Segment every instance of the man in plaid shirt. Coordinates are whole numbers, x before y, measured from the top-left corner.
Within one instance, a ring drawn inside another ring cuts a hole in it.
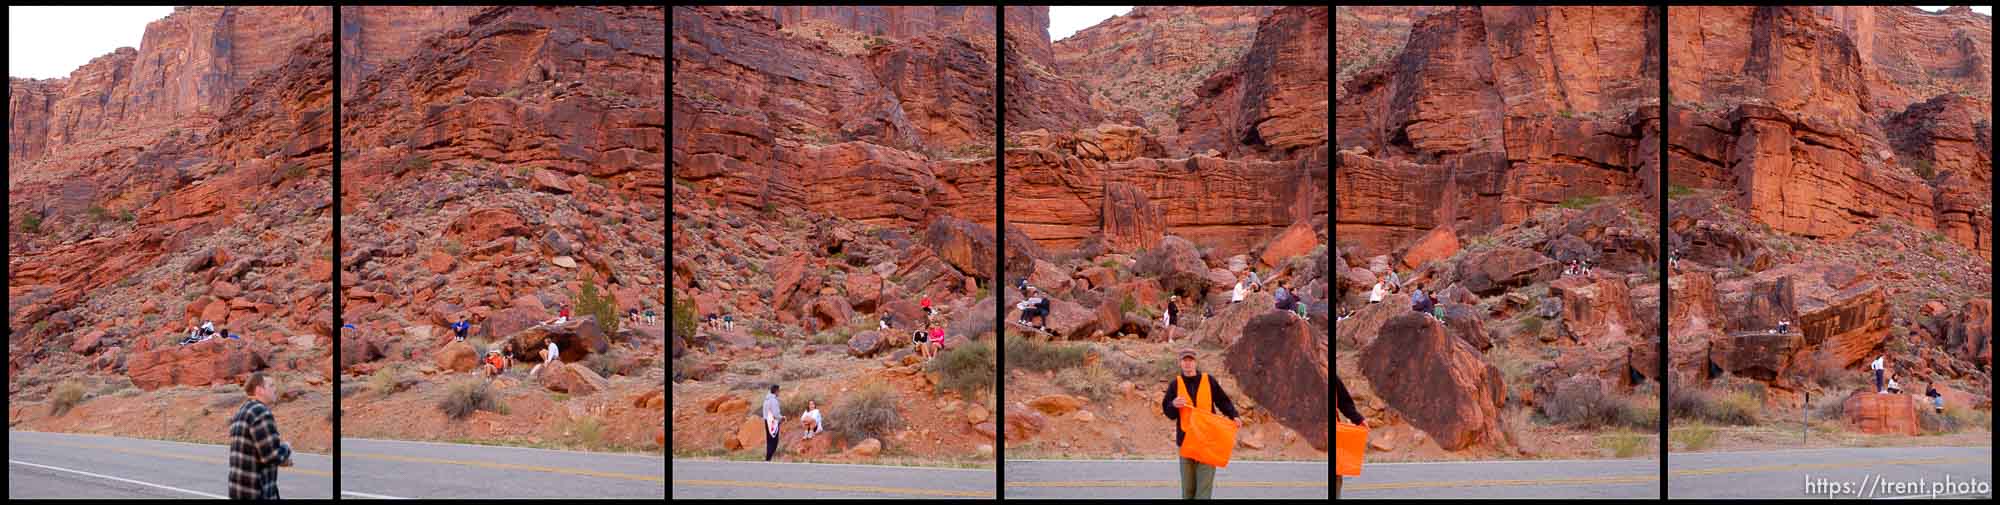
[[[275,385],[266,379],[262,372],[251,374],[244,387],[250,398],[230,420],[230,499],[280,499],[277,483],[277,466],[292,466],[290,445],[281,439],[274,418],[266,404],[275,402]]]

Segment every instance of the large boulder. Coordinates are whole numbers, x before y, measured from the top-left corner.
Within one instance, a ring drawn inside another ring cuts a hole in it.
[[[340,358],[339,368],[344,371],[350,370],[357,365],[377,360],[386,356],[379,346],[374,340],[366,338],[364,334],[357,330],[344,330],[339,333],[341,341],[339,354]]]
[[[1956,312],[1943,319],[1938,333],[1949,351],[1960,359],[1969,361],[1990,351],[1992,335],[1991,322],[1991,299],[1976,299],[1968,301]]]
[[[1532,250],[1509,246],[1502,246],[1475,254],[1459,264],[1456,277],[1461,284],[1473,293],[1483,296],[1497,295],[1510,289],[1555,279],[1560,270],[1557,262]]]
[[[1068,395],[1060,394],[1047,394],[1029,401],[1029,406],[1049,415],[1060,416],[1081,408],[1085,403],[1083,399]]]
[[[481,354],[469,344],[462,341],[453,341],[438,350],[434,355],[434,361],[438,368],[458,372],[470,371],[478,365]]]
[[[1803,338],[1797,333],[1778,334],[1763,332],[1741,332],[1732,335],[1715,334],[1710,338],[1708,359],[1717,367],[1734,375],[1770,382],[1789,382],[1793,373],[1795,354],[1803,345]]]
[[[1005,425],[1004,433],[1007,441],[1012,442],[1029,439],[1048,429],[1051,421],[1045,416],[1034,409],[1026,406],[1017,404],[1017,406],[1006,409],[1004,421]]]
[[[1919,431],[1916,397],[1912,395],[1879,393],[1857,390],[1844,400],[1842,406],[1843,417],[1849,426],[1863,433],[1880,434],[1918,435]]]
[[[855,357],[871,357],[891,347],[894,337],[877,330],[860,331],[851,335],[847,343],[847,349],[850,356]]]
[[[1162,238],[1158,246],[1141,254],[1134,267],[1134,272],[1140,275],[1154,277],[1159,280],[1162,288],[1185,297],[1191,297],[1203,293],[1208,284],[1207,277],[1208,267],[1203,263],[1199,251],[1193,243],[1179,236],[1168,235]]]
[[[1776,327],[1780,320],[1800,321],[1793,276],[1783,275],[1766,280],[1756,282],[1745,295],[1740,291],[1725,293],[1722,300],[1729,322],[1728,331],[1760,331]]]
[[[1722,330],[1727,321],[1721,310],[1713,274],[1705,271],[1684,271],[1672,274],[1668,280],[1671,300],[1668,306],[1669,336],[1675,338],[1698,335],[1706,335]]]
[[[530,230],[522,218],[512,210],[504,208],[484,208],[461,215],[449,224],[446,231],[446,236],[470,247],[484,244],[497,238],[508,236],[526,236]]]
[[[570,362],[554,366],[541,367],[538,378],[547,390],[576,396],[586,396],[609,388],[608,381],[583,364]]]
[[[1821,299],[1810,297],[1802,304],[1797,326],[1803,334],[1807,345],[1822,347],[1839,360],[1838,364],[1843,367],[1854,367],[1877,356],[1889,330],[1888,308],[1882,287],[1872,282],[1864,282]]]
[[[99,347],[103,342],[107,334],[106,330],[93,330],[77,338],[70,347],[70,352],[81,355],[88,354]]]
[[[1325,450],[1327,446],[1327,424],[1330,408],[1326,392],[1329,383],[1328,350],[1323,331],[1314,331],[1306,320],[1285,312],[1267,312],[1251,320],[1243,329],[1243,336],[1227,349],[1225,364],[1243,391],[1277,418],[1280,423],[1300,434],[1316,449]]]
[[[1383,302],[1360,305],[1350,318],[1336,323],[1336,337],[1354,349],[1365,348],[1377,339],[1383,327],[1390,319],[1410,312],[1411,302],[1410,295],[1398,293],[1385,296]]]
[[[996,244],[993,230],[986,226],[945,215],[934,219],[926,229],[923,238],[923,244],[935,252],[936,256],[963,273],[987,279],[993,278],[995,271],[994,249]]]
[[[1295,222],[1269,243],[1258,257],[1259,261],[1267,267],[1277,267],[1283,265],[1286,260],[1295,257],[1303,256],[1312,251],[1320,242],[1310,221],[1300,220]]]
[[[1484,324],[1485,317],[1477,307],[1461,303],[1443,303],[1438,306],[1441,320],[1450,334],[1482,352],[1492,349],[1493,343]]]
[[[833,296],[821,296],[807,306],[805,310],[806,319],[811,322],[808,328],[811,332],[843,326],[856,315],[849,303],[842,296]]]
[[[508,337],[519,353],[531,359],[536,356],[534,351],[546,348],[542,342],[544,338],[552,339],[557,346],[561,362],[580,362],[592,354],[608,351],[610,342],[592,314],[573,318],[562,324],[538,324]]]
[[[1408,268],[1415,269],[1420,268],[1431,261],[1448,259],[1459,251],[1460,245],[1454,229],[1449,226],[1442,226],[1431,230],[1417,240],[1402,257],[1402,264]]]
[[[127,373],[135,386],[147,391],[175,385],[202,386],[240,382],[242,376],[269,367],[268,357],[248,340],[234,339],[211,339],[203,342],[181,346],[155,348],[132,355],[127,362]]]
[[[1388,321],[1381,330],[1381,336],[1362,351],[1362,370],[1375,394],[1414,426],[1424,431],[1445,450],[1458,450],[1474,446],[1504,443],[1504,436],[1499,426],[1500,409],[1505,400],[1506,386],[1498,369],[1485,361],[1471,345],[1449,335],[1441,323],[1423,314],[1407,312]]]
[[[1225,303],[1216,309],[1214,317],[1204,319],[1195,335],[1194,342],[1213,341],[1226,347],[1236,343],[1244,333],[1245,327],[1253,318],[1273,311],[1275,304],[1274,297],[1268,291],[1247,293],[1243,302],[1237,303]]]
[[[746,416],[740,420],[737,428],[725,438],[723,445],[726,450],[736,450],[748,448],[755,450],[762,450],[766,440],[766,425],[761,417],[753,416]]]
[[[1641,332],[1633,313],[1630,292],[1622,276],[1570,276],[1549,283],[1550,293],[1562,300],[1562,314],[1559,334],[1577,342],[1624,341],[1636,338]]]

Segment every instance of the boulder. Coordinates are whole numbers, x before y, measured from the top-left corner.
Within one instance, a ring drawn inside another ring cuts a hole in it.
[[[446,236],[468,246],[484,244],[497,238],[508,236],[524,236],[530,231],[524,220],[512,210],[503,208],[483,208],[461,215],[450,223],[446,230]]]
[[[1445,450],[1458,450],[1474,446],[1505,443],[1499,425],[1499,411],[1505,400],[1506,388],[1498,369],[1485,361],[1471,345],[1449,335],[1440,322],[1418,313],[1406,312],[1389,320],[1381,329],[1380,336],[1362,351],[1362,370],[1375,394],[1411,424],[1425,432]]]
[[[437,351],[434,355],[434,362],[438,368],[458,372],[470,371],[478,366],[481,357],[479,352],[466,342],[454,340]]]
[[[760,452],[766,442],[766,425],[761,417],[751,416],[742,417],[737,429],[724,440],[724,448],[728,450],[735,450],[749,448]]]
[[[1501,246],[1474,255],[1459,263],[1456,277],[1462,285],[1472,292],[1481,296],[1497,295],[1511,289],[1556,279],[1559,272],[1559,263],[1531,250],[1509,246]]]
[[[548,390],[568,394],[574,397],[586,396],[608,388],[608,381],[581,363],[565,362],[555,366],[545,366],[541,368],[539,379]]]
[[[536,357],[535,350],[545,349],[544,338],[552,339],[557,345],[561,362],[580,362],[592,354],[609,351],[610,342],[593,315],[584,315],[560,324],[538,324],[507,337],[518,350],[526,350],[521,354],[531,359]]]
[[[1268,244],[1258,257],[1259,261],[1267,267],[1277,267],[1283,265],[1286,260],[1308,254],[1320,243],[1311,223],[1305,219],[1294,222]]]
[[[1420,268],[1430,261],[1447,259],[1456,254],[1460,247],[1455,231],[1451,226],[1444,226],[1433,229],[1418,239],[1403,256],[1401,264],[1412,269]]]
[[[93,330],[77,338],[69,348],[71,352],[79,355],[88,354],[99,347],[107,333],[105,330]]]
[[[211,339],[197,344],[156,348],[136,353],[127,360],[127,373],[135,386],[147,391],[175,385],[202,386],[237,383],[243,375],[268,368],[267,356],[247,340],[233,339]]]
[[[655,390],[637,395],[633,399],[632,404],[634,408],[658,410],[664,410],[665,404],[665,393],[663,389],[661,390]]]
[[[1484,325],[1484,316],[1477,307],[1461,303],[1443,303],[1438,306],[1444,326],[1450,334],[1483,352],[1492,348],[1493,344]]]
[[[1630,291],[1622,276],[1570,276],[1549,283],[1550,294],[1562,300],[1560,334],[1576,342],[1624,341],[1636,338],[1642,333],[1634,319]]]
[[[881,443],[878,439],[872,438],[867,438],[854,446],[847,451],[848,455],[859,457],[865,457],[869,458],[876,457],[881,452]]]
[[[1011,442],[1029,439],[1046,430],[1051,424],[1047,417],[1033,409],[1025,406],[1005,409],[1005,433],[1007,440]]]
[[[1172,293],[1187,296],[1203,293],[1208,284],[1207,277],[1208,267],[1203,263],[1199,251],[1193,243],[1179,236],[1168,235],[1162,238],[1158,246],[1143,253],[1133,268],[1136,274],[1158,278],[1162,288]]]
[[[1085,404],[1084,400],[1076,397],[1062,394],[1048,394],[1029,401],[1030,406],[1044,413],[1055,416],[1060,416],[1076,410]]]
[[[815,331],[842,326],[855,316],[854,310],[843,296],[834,295],[832,296],[820,296],[806,308],[806,317],[814,323],[811,329]]]
[[[1776,334],[1764,332],[1741,332],[1729,335],[1715,334],[1710,338],[1708,359],[1714,362],[1715,366],[1731,374],[1767,382],[1789,382],[1794,370],[1795,353],[1803,346],[1803,339],[1799,333]]]
[[[1328,415],[1331,409],[1325,389],[1330,385],[1327,346],[1323,331],[1314,331],[1307,321],[1285,312],[1268,312],[1251,320],[1243,329],[1243,337],[1226,349],[1225,364],[1242,391],[1285,426],[1303,435],[1315,449],[1326,450]]]
[[[852,334],[847,343],[847,350],[849,355],[853,357],[871,357],[891,347],[894,336],[885,334],[878,330],[868,330]]]
[[[968,407],[965,412],[965,418],[968,424],[979,424],[987,421],[990,415],[989,411],[982,405],[975,404]]]
[[[749,401],[734,395],[724,394],[713,399],[705,405],[705,410],[711,413],[734,414],[742,414],[748,411],[750,405]]]
[[[1214,316],[1203,320],[1199,329],[1195,334],[1195,342],[1214,341],[1225,347],[1232,345],[1243,335],[1245,326],[1255,317],[1273,312],[1275,305],[1274,297],[1269,291],[1247,293],[1243,301],[1239,303],[1226,303],[1217,307]]]
[[[1880,434],[1918,435],[1920,431],[1918,420],[1916,396],[1904,394],[1892,394],[1858,391],[1851,394],[1842,402],[1843,417],[1851,428],[1864,433]]]
[[[1865,282],[1825,297],[1823,305],[1819,299],[1808,299],[1800,311],[1797,327],[1804,335],[1806,345],[1823,347],[1838,359],[1838,364],[1844,368],[1853,367],[1877,356],[1889,329],[1888,308],[1883,289],[1873,282]]]
[[[1960,359],[1969,361],[1976,357],[1990,352],[1992,338],[1991,319],[1991,299],[1983,299],[1968,300],[1958,311],[1947,316],[1940,328],[1939,335],[1949,351]]]
[[[1336,338],[1341,339],[1353,348],[1365,348],[1377,339],[1383,326],[1392,318],[1411,312],[1411,302],[1409,294],[1391,294],[1384,297],[1384,302],[1360,305],[1352,316],[1345,320],[1336,322]]]

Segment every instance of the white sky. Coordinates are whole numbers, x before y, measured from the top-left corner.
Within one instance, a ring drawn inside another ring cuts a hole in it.
[[[1990,16],[1992,7],[1990,6],[1969,6],[1973,11]],[[1947,8],[1943,6],[1918,6],[1919,9],[1934,12],[1943,10]]]
[[[1048,29],[1051,41],[1059,41],[1083,29],[1088,28],[1113,16],[1125,14],[1131,10],[1132,6],[1085,6],[1067,7],[1053,6],[1049,8],[1050,24]]]
[[[139,49],[146,25],[172,13],[173,6],[149,7],[78,7],[8,6],[9,76],[42,79],[65,77],[94,58],[108,54],[120,47]]]

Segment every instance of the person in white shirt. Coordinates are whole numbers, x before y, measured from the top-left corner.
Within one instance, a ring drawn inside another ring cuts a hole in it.
[[[1232,291],[1231,299],[1231,303],[1239,303],[1244,299],[1245,294],[1244,284],[1240,279],[1235,285]]]
[[[1387,292],[1383,282],[1378,281],[1370,291],[1369,303],[1378,303],[1382,301],[1386,295]]]
[[[808,410],[800,416],[801,422],[804,426],[806,431],[803,438],[811,438],[824,430],[822,414],[816,405],[816,400],[808,400]]]
[[[1886,354],[1873,361],[1870,366],[1874,373],[1875,383],[1878,389],[1878,394],[1885,392],[1884,378]]]
[[[1887,381],[1886,390],[1888,393],[1895,394],[1902,394],[1902,389],[1897,381],[1891,376]]]
[[[544,362],[536,365],[535,367],[531,368],[530,377],[535,377],[537,372],[542,366],[559,362],[559,353],[557,345],[549,338],[545,337],[546,349],[541,351]]]

